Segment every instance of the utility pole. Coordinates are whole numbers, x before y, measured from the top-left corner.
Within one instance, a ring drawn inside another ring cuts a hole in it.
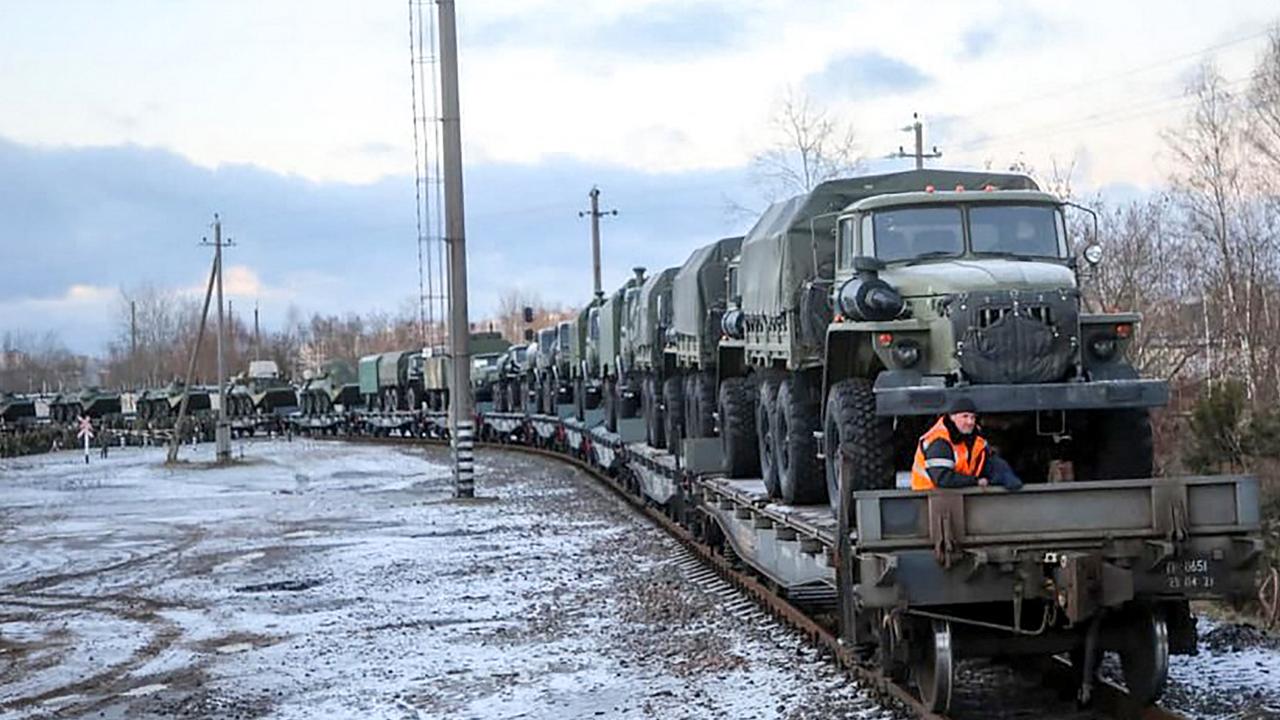
[[[219,410],[215,433],[216,461],[220,463],[229,461],[231,457],[230,442],[230,430],[227,419],[227,397],[224,367],[223,343],[224,329],[223,282],[222,248],[233,244],[229,238],[224,242],[221,233],[220,217],[215,213],[213,222],[215,257],[214,264],[216,276],[216,289],[218,308],[217,319],[216,368],[218,384]],[[211,244],[205,241],[205,245]]]
[[[589,193],[591,207],[589,211],[582,211],[578,213],[579,217],[589,216],[591,220],[591,233],[593,268],[593,296],[599,299],[603,297],[601,274],[600,241],[600,233],[599,218],[604,215],[617,215],[618,211],[614,209],[602,212],[599,209],[599,200],[600,190],[594,185]]]
[[[136,301],[130,299],[130,336],[131,344],[129,365],[130,385],[132,390],[137,387],[136,365],[137,345]]]
[[[442,150],[445,210],[445,242],[449,249],[450,344],[452,350],[451,423],[454,460],[455,498],[474,498],[474,402],[470,380],[469,326],[468,317],[463,186],[461,152],[457,44],[454,0],[437,0],[442,112]]]
[[[901,131],[914,133],[914,153],[907,153],[901,145],[898,151],[887,156],[890,159],[909,158],[913,157],[915,161],[915,166],[917,170],[923,169],[925,159],[941,158],[942,154],[935,145],[930,153],[924,153],[923,127],[917,113],[913,113],[913,124],[902,127]]]

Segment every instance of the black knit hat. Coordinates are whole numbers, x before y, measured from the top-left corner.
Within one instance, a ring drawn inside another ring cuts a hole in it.
[[[977,409],[975,403],[969,397],[960,397],[950,403],[949,414],[966,412],[971,413],[976,413]]]

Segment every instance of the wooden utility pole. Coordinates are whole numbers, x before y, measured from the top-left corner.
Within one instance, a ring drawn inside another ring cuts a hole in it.
[[[462,498],[474,497],[474,403],[470,379],[469,327],[468,315],[463,187],[461,152],[457,45],[454,0],[437,0],[440,48],[442,148],[445,212],[445,242],[449,249],[450,344],[452,360],[452,379],[450,391],[451,431],[454,454],[455,497]]]
[[[591,205],[590,210],[578,212],[579,217],[589,216],[591,220],[591,235],[593,266],[593,296],[597,298],[603,298],[601,271],[600,229],[599,220],[602,215],[617,215],[618,211],[614,209],[602,212],[599,209],[599,200],[600,190],[594,185],[589,193]]]
[[[218,312],[216,355],[216,365],[218,385],[219,411],[215,430],[216,462],[228,462],[231,458],[230,439],[230,430],[227,418],[227,387],[223,356],[224,334],[223,277],[222,268],[222,248],[232,244],[230,239],[223,241],[221,233],[220,217],[215,213],[213,226],[214,230],[215,270],[217,290]]]
[[[187,412],[190,388],[193,381],[196,365],[206,326],[209,306],[213,291],[216,277],[219,271],[217,256],[212,266],[202,309],[199,327],[195,343],[192,349],[183,388],[183,393],[177,418],[173,429],[166,462],[171,464],[177,461],[178,448],[181,441],[181,431]]]

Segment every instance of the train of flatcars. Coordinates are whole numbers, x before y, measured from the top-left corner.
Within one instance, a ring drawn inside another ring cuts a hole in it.
[[[1067,234],[1067,204],[1041,191],[1025,176],[928,170],[835,180],[769,208],[745,237],[726,238],[696,249],[684,264],[647,276],[642,268],[611,294],[597,293],[571,320],[526,332],[527,343],[477,357],[472,373],[482,437],[548,446],[608,471],[694,533],[731,549],[787,597],[833,615],[845,644],[894,675],[910,674],[926,707],[944,711],[949,703],[959,657],[1071,654],[1085,700],[1103,651],[1116,651],[1129,692],[1140,703],[1154,702],[1163,691],[1170,654],[1196,651],[1196,627],[1187,602],[1200,598],[1240,600],[1253,596],[1262,553],[1257,480],[1240,476],[1153,478],[1149,409],[1168,401],[1164,383],[1139,378],[1124,356],[1141,318],[1133,313],[1087,313],[1080,294],[1081,279],[1100,259],[1096,241],[1078,248]],[[447,406],[446,358],[422,351],[363,358],[354,380],[327,369],[294,394],[296,409],[268,412],[255,400],[254,415],[302,433],[442,433],[441,410]],[[977,406],[988,438],[1028,485],[1018,494],[991,487],[913,492],[909,480],[918,438],[937,417],[960,402]],[[248,391],[249,399],[270,395],[270,377]]]

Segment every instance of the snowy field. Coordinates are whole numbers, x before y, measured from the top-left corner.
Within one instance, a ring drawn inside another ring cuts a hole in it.
[[[166,470],[161,449],[118,450],[88,466],[73,452],[0,462],[0,718],[40,717],[401,718],[891,718],[802,642],[753,611],[741,617],[723,612],[724,602],[690,581],[675,543],[573,468],[523,455],[480,453],[477,502],[454,502],[443,451],[265,439],[242,446],[245,459],[235,468],[208,469],[212,445],[183,450],[188,467]]]

